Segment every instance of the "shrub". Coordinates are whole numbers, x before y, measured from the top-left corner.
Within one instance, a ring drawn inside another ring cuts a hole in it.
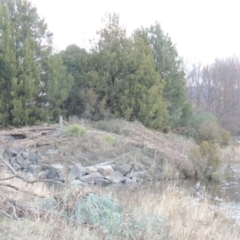
[[[114,145],[116,141],[116,138],[110,134],[105,134],[102,138],[104,145],[109,145],[107,146],[111,145]]]
[[[82,224],[88,224],[97,226],[101,226],[102,230],[110,236],[118,236],[131,237],[131,231],[133,231],[134,235],[138,235],[140,237],[137,239],[145,239],[147,233],[149,229],[157,231],[161,231],[166,222],[166,220],[157,214],[146,214],[140,209],[135,209],[132,213],[124,214],[124,208],[115,199],[102,195],[90,194],[86,197],[84,201],[79,201],[75,206],[71,219],[76,221]]]
[[[83,127],[77,124],[74,124],[70,125],[66,128],[65,133],[66,136],[75,137],[80,137],[84,135],[87,131],[86,128]]]
[[[193,164],[192,165],[192,170],[195,175],[195,177],[200,178],[206,178],[209,180],[216,179],[214,180],[219,180],[220,176],[220,167],[222,163],[221,152],[221,150],[217,144],[206,141],[203,141],[200,145],[199,147],[191,149],[189,155],[189,157]],[[190,170],[189,168],[188,171]]]
[[[105,231],[107,230],[110,233],[118,236],[121,230],[122,218],[122,213],[121,209],[119,205],[114,199],[106,197],[107,196],[99,196],[95,194],[90,194],[86,197],[85,201],[78,202],[75,207],[74,212],[74,217],[80,224],[87,223],[93,225],[98,225],[102,226]]]
[[[212,142],[217,143],[222,146],[226,146],[230,144],[231,140],[231,134],[219,126],[215,117],[209,113],[203,113],[205,114],[195,115],[189,122],[188,128],[187,132],[189,136],[193,137],[197,144],[199,144],[199,145],[204,141]]]

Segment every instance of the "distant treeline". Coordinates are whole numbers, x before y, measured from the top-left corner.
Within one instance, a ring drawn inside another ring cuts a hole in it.
[[[196,112],[209,112],[213,114],[218,120],[222,127],[236,134],[240,134],[240,60],[236,57],[232,57],[224,59],[216,59],[214,63],[210,65],[194,64],[188,69],[187,73],[189,96],[193,103]]]

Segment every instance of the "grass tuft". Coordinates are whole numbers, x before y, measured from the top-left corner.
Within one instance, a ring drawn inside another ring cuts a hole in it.
[[[66,136],[75,137],[80,137],[84,135],[87,131],[87,129],[86,128],[81,126],[82,125],[75,124],[71,124],[73,125],[70,125],[66,128],[65,133]]]

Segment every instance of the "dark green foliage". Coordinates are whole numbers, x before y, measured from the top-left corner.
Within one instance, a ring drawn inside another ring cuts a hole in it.
[[[71,113],[79,114],[84,117],[90,117],[95,120],[105,117],[107,112],[116,117],[123,117],[128,120],[138,120],[142,122],[146,125],[153,128],[162,129],[166,123],[168,115],[165,103],[162,98],[164,85],[159,79],[159,74],[155,69],[155,64],[152,50],[144,41],[141,36],[136,35],[131,38],[127,38],[125,29],[119,26],[119,20],[117,15],[112,15],[104,28],[99,33],[99,40],[92,50],[91,55],[87,57],[88,67],[82,65],[78,65],[80,75],[76,76],[74,86],[77,90],[76,94],[77,96],[70,104]],[[79,54],[72,54],[72,56],[67,56],[72,53],[68,48],[64,54],[65,62],[69,63],[74,58],[74,66],[83,60],[80,53],[80,49],[78,50]]]
[[[70,77],[66,75],[66,70],[58,56],[52,56],[52,34],[47,31],[47,26],[43,19],[38,16],[36,8],[32,7],[30,2],[22,0],[0,0],[0,87],[1,91],[0,100],[0,124],[6,125],[10,124],[17,125],[33,124],[39,120],[46,120],[47,114],[56,115],[59,113],[59,109],[62,102],[67,96],[72,83]]]
[[[169,37],[164,35],[158,23],[148,29],[142,29],[135,31],[131,37],[127,37],[125,29],[119,25],[119,16],[114,14],[108,16],[105,27],[98,32],[100,38],[89,53],[75,45],[69,46],[62,54],[64,61],[69,73],[73,74],[75,81],[70,96],[66,103],[70,115],[75,115],[96,120],[102,119],[111,116],[120,118],[124,118],[131,121],[138,120],[148,127],[163,130],[168,126],[184,125],[187,119],[191,114],[191,104],[186,100],[184,74],[180,67],[181,62],[178,57],[177,52]]]
[[[48,118],[51,120],[57,120],[58,116],[62,114],[62,104],[67,98],[69,94],[69,92],[72,87],[74,79],[73,79],[72,75],[68,74],[64,65],[61,57],[59,54],[55,54],[49,58],[46,65],[45,66],[45,73],[43,77],[42,78],[43,89],[42,90],[47,94],[38,99],[41,100],[41,104],[45,104],[45,108],[48,112]]]
[[[169,114],[169,120],[171,126],[185,125],[186,124],[185,120],[191,115],[191,104],[187,101],[186,94],[186,85],[184,77],[184,73],[181,67],[181,60],[178,55],[176,48],[173,44],[169,36],[163,32],[159,23],[154,24],[150,28],[137,30],[143,35],[145,35],[145,38],[152,48],[154,56],[156,69],[159,72],[161,81],[165,82],[163,94],[163,98],[168,103],[167,107]]]

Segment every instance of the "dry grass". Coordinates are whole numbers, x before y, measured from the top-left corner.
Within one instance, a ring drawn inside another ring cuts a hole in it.
[[[128,191],[125,188],[117,193],[109,193],[109,189],[75,188],[67,188],[57,191],[42,183],[38,183],[33,185],[24,183],[20,180],[13,179],[3,182],[7,184],[11,184],[25,191],[23,193],[0,185],[0,239],[105,239],[192,239],[197,240],[212,239],[229,240],[240,239],[240,227],[231,219],[231,211],[220,207],[216,208],[207,195],[197,199],[185,190],[173,186],[160,193],[156,187],[153,192],[151,189],[132,189]],[[192,140],[173,134],[164,134],[145,128],[141,123],[131,123],[121,120],[108,121],[86,126],[87,132],[82,137],[66,137],[63,132],[58,130],[56,126],[50,126],[51,130],[42,131],[40,127],[33,131],[30,127],[6,132],[26,133],[27,138],[11,142],[7,142],[3,134],[0,138],[1,143],[0,148],[1,154],[7,146],[16,147],[33,151],[39,150],[43,156],[42,163],[57,163],[70,164],[74,162],[80,162],[84,165],[90,165],[111,160],[117,163],[132,163],[136,170],[148,170],[148,179],[174,179],[186,176],[195,177],[195,162],[189,158],[190,150],[198,147]],[[109,196],[118,200],[122,207],[122,213],[121,235],[110,235],[98,224],[80,223],[69,221],[68,217],[60,215],[66,211],[69,212],[80,201],[86,198],[89,193]],[[240,163],[240,147],[231,146],[221,150],[221,155],[226,163]],[[47,199],[55,199],[58,204],[49,209],[41,209],[38,203],[42,199],[31,194],[26,194],[26,190]],[[156,216],[164,220],[163,226],[155,227]],[[2,167],[1,178],[7,177],[4,167]],[[195,161],[202,161],[199,157]],[[142,226],[137,229],[136,224]]]
[[[9,131],[3,131],[0,138],[1,143],[0,148],[0,154],[8,146],[34,151],[38,150],[43,156],[41,163],[47,164],[56,163],[70,164],[74,162],[79,162],[86,166],[93,165],[101,162],[110,161],[117,163],[131,163],[137,171],[147,170],[149,174],[148,177],[151,180],[164,179],[172,179],[190,177],[202,177],[201,169],[196,167],[196,164],[200,163],[204,164],[204,160],[194,154],[194,160],[191,154],[192,149],[197,149],[198,145],[192,140],[172,133],[165,134],[148,129],[138,122],[131,123],[124,120],[117,119],[114,120],[98,122],[91,125],[84,125],[87,131],[83,136],[75,137],[66,136],[63,131],[59,130],[56,125],[40,127],[16,129]],[[224,162],[231,163],[239,161],[240,157],[240,150],[231,146],[224,149],[219,152]],[[25,134],[28,138],[10,142],[4,140],[4,134],[10,134],[15,133]]]
[[[145,190],[142,192],[129,193],[128,196],[125,195],[118,198],[131,209],[138,208],[145,213],[152,214],[150,213],[158,214],[166,219],[166,224],[164,229],[161,234],[162,238],[159,237],[156,233],[152,232],[148,233],[151,238],[147,239],[188,239],[201,240],[210,239],[227,240],[240,239],[240,231],[238,223],[233,220],[231,210],[220,206],[216,207],[207,195],[199,198],[196,198],[191,195],[184,189],[173,186],[166,189],[163,193],[161,192],[157,193],[157,189],[149,192]]]
[[[194,197],[186,190],[177,187],[173,185],[168,187],[164,190],[140,188],[124,188],[120,191],[109,192],[109,189],[83,188],[68,188],[59,192],[55,192],[39,185],[36,185],[30,190],[47,197],[47,199],[55,198],[57,203],[53,207],[45,209],[40,208],[38,204],[41,199],[14,191],[0,186],[1,195],[0,200],[0,239],[40,239],[128,239],[150,239],[154,240],[165,239],[186,239],[203,240],[207,239],[230,240],[240,239],[240,226],[232,219],[231,210],[220,206],[216,207],[208,196],[204,195],[199,198]],[[72,210],[79,201],[83,201],[91,193],[117,199],[121,206],[122,222],[119,226],[121,230],[120,234],[115,235],[104,231],[100,224],[91,224],[87,223],[79,224],[78,222],[72,221],[62,215],[63,210]],[[20,182],[13,182],[10,179],[10,183],[26,190],[25,186]],[[156,217],[163,219],[163,224],[154,226]],[[137,228],[136,223],[142,223],[141,228]]]

